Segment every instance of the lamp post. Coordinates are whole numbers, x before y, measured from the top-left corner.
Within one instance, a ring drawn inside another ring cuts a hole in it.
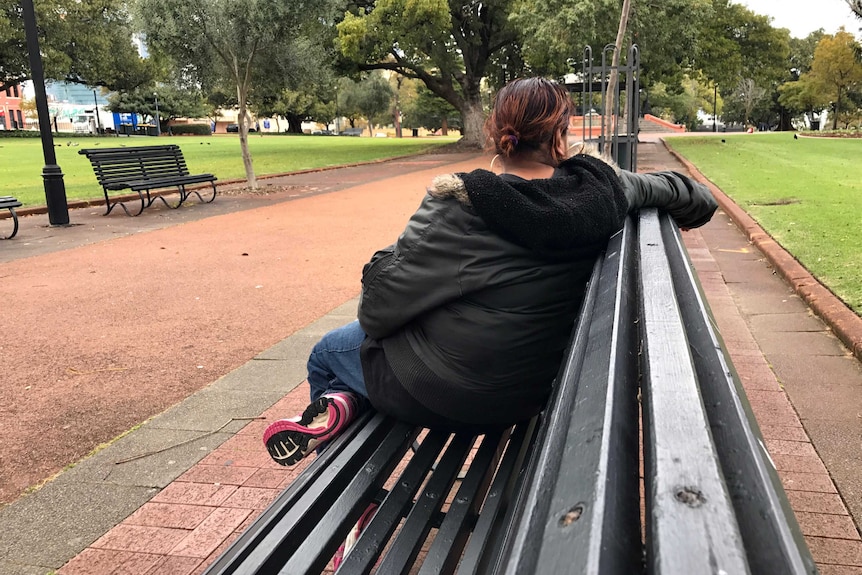
[[[93,90],[94,100],[94,108],[96,119],[97,124],[96,126],[97,134],[101,134],[102,132],[100,117],[98,107],[98,101],[96,93],[96,90]]]
[[[154,92],[155,104],[155,118],[156,136],[160,136],[160,123],[158,103],[158,96],[156,92]]]
[[[34,85],[37,110],[45,165],[42,172],[50,225],[69,225],[69,216],[65,187],[62,172],[56,161],[51,125],[47,103],[47,98],[44,81],[44,75],[38,38],[33,0],[21,0],[21,6],[23,15],[32,80]]]
[[[338,86],[336,83],[335,88],[335,134],[339,136],[340,129],[339,131],[338,98]]]

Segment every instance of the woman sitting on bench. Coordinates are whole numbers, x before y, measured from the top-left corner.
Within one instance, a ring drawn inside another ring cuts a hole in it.
[[[717,206],[706,187],[674,172],[641,175],[623,171],[583,148],[570,158],[567,136],[573,105],[565,88],[542,78],[516,79],[499,91],[485,129],[497,154],[489,170],[438,176],[395,244],[376,253],[363,270],[358,320],[326,334],[313,349],[307,365],[312,402],[300,416],[274,422],[265,430],[264,441],[269,454],[281,465],[293,465],[344,428],[358,413],[371,407],[401,420],[426,427],[458,431],[484,430],[506,427],[531,418],[543,409],[564,353],[596,258],[601,254],[610,236],[621,229],[627,213],[643,207],[663,207],[683,229],[708,222]]]

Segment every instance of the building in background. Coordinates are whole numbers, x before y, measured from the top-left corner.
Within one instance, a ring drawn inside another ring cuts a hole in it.
[[[21,108],[21,104],[23,97],[22,89],[20,85],[14,85],[0,93],[0,129],[5,130],[24,129],[24,117]]]

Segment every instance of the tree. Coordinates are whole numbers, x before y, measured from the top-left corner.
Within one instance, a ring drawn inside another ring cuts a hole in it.
[[[858,18],[862,19],[862,0],[846,0],[851,10]]]
[[[791,114],[796,115],[805,114],[809,120],[813,122],[816,110],[821,110],[829,104],[829,96],[822,91],[818,83],[813,80],[809,74],[803,74],[798,80],[785,83],[779,87],[779,101]]]
[[[388,112],[393,96],[392,90],[387,80],[380,73],[372,73],[366,75],[359,83],[359,88],[356,94],[356,100],[355,105],[361,112],[368,122],[369,135],[374,136],[373,132],[374,122],[377,117]]]
[[[768,103],[767,96],[767,90],[759,85],[751,78],[741,78],[732,93],[725,98],[725,103],[723,115],[726,121],[739,122],[748,126],[752,121],[752,117],[756,107]]]
[[[440,98],[424,87],[418,87],[416,97],[404,106],[404,125],[409,128],[419,128],[423,127],[430,131],[435,132],[439,129],[457,126],[460,120],[457,110],[446,101]]]
[[[133,31],[125,4],[119,0],[101,0],[97,2],[83,2],[76,0],[45,0],[34,3],[39,32],[45,79],[105,87],[111,90],[128,90],[153,81],[155,70],[147,59],[141,58],[132,42]],[[20,1],[5,2],[0,10],[0,92],[10,85],[22,82],[31,77]]]
[[[156,118],[156,98],[158,98],[158,120],[161,133],[167,132],[170,120],[177,118],[200,118],[207,115],[207,108],[203,97],[198,90],[188,87],[178,87],[164,84],[157,86],[150,86],[124,92],[114,92],[108,95],[108,109],[113,112],[137,113]]]
[[[830,98],[834,107],[832,130],[837,129],[838,119],[842,112],[842,100],[848,90],[855,87],[862,82],[862,64],[857,57],[859,46],[852,35],[842,28],[834,35],[825,35],[817,45],[809,74],[812,80],[817,83]]]
[[[483,145],[484,111],[481,98],[481,81],[488,73],[492,58],[506,46],[517,41],[516,29],[507,21],[512,0],[498,0],[487,2],[464,0],[375,0],[373,7],[359,8],[346,14],[343,21],[338,24],[338,45],[341,53],[361,70],[385,69],[394,71],[408,78],[419,79],[434,93],[448,102],[461,113],[463,124],[463,143],[475,146]]]
[[[281,54],[291,65],[286,65],[277,61],[265,63],[258,74],[250,100],[250,108],[260,117],[283,117],[288,119],[288,133],[302,133],[302,122],[313,119],[323,119],[326,124],[335,116],[334,101],[335,82],[331,68],[320,64],[329,60],[330,56],[323,45],[306,37],[298,37],[293,39],[281,48]]]
[[[262,70],[271,75],[274,68],[285,74],[290,74],[291,40],[304,36],[303,26],[322,19],[332,21],[331,3],[323,1],[239,0],[138,0],[137,13],[151,47],[170,56],[181,69],[208,91],[221,83],[227,83],[235,88],[238,108],[240,144],[248,185],[257,188],[251,155],[248,147],[249,103],[255,79],[260,80]]]

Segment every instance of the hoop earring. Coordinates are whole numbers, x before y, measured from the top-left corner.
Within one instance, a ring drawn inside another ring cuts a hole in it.
[[[489,170],[493,172],[495,163],[499,157],[500,155],[501,154],[496,154],[492,159],[490,163]]]

